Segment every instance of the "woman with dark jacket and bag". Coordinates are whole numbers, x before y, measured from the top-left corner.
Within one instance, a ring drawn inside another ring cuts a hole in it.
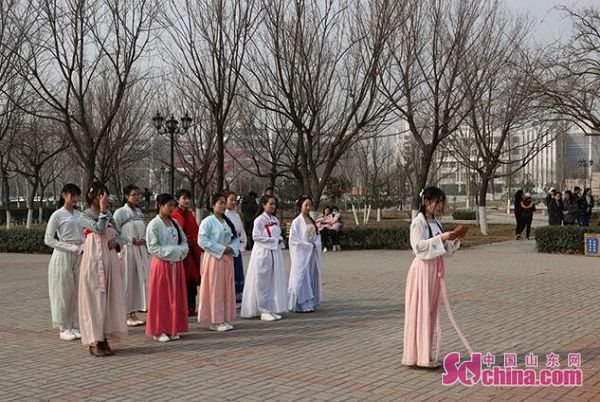
[[[530,193],[525,193],[525,194],[520,204],[520,222],[517,229],[517,239],[519,239],[521,234],[524,228],[526,231],[526,239],[529,240],[531,230],[531,226],[533,218],[533,215],[536,209],[535,204],[532,199]]]
[[[580,200],[582,219],[582,226],[589,226],[590,224],[592,214],[592,210],[594,206],[594,198],[592,194],[591,188],[586,188]]]
[[[560,191],[557,191],[554,196],[550,201],[547,206],[548,210],[549,221],[549,225],[562,225],[563,217],[563,210],[562,195]]]
[[[514,213],[516,221],[516,225],[515,234],[517,240],[521,239],[520,238],[520,232],[521,234],[523,228],[521,224],[521,202],[523,199],[523,190],[519,190],[515,193],[514,204]]]
[[[573,225],[577,223],[578,208],[573,196],[573,194],[570,190],[564,191],[563,206],[563,225]]]

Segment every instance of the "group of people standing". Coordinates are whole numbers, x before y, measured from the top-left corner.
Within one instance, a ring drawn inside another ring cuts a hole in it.
[[[549,192],[545,201],[548,212],[548,221],[549,225],[572,225],[589,226],[591,221],[592,211],[594,207],[594,199],[591,188],[587,188],[582,192],[581,188],[576,186],[573,191],[567,190],[562,193],[554,189]]]
[[[266,321],[277,321],[286,311],[305,312],[314,311],[321,301],[321,238],[317,224],[310,215],[312,200],[302,196],[297,203],[299,213],[292,223],[289,237],[291,268],[289,281],[284,267],[282,230],[279,221],[275,216],[276,200],[273,195],[265,195],[260,201],[261,213],[254,219],[251,237],[254,243],[245,279],[241,254],[248,240],[242,219],[236,211],[237,195],[232,192],[213,194],[210,214],[199,225],[190,209],[192,196],[188,190],[181,190],[175,195],[161,194],[156,197],[157,215],[145,226],[143,212],[136,206],[142,201],[140,189],[133,185],[125,188],[124,205],[112,214],[109,210],[109,191],[102,183],[94,183],[84,195],[89,208],[81,212],[77,208],[82,191],[74,184],[66,184],[61,193],[61,207],[50,217],[45,236],[45,243],[54,249],[49,265],[49,290],[53,327],[60,329],[60,340],[80,339],[94,357],[114,354],[108,342],[126,335],[128,326],[146,325],[145,334],[160,342],[176,340],[189,329],[187,316],[196,315],[198,322],[211,330],[223,332],[233,329],[232,321],[236,319],[236,303],[241,301],[241,316],[247,318],[258,317]],[[147,312],[145,323],[136,314],[140,312]]]

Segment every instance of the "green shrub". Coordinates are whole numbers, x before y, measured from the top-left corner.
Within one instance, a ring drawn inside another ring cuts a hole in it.
[[[453,211],[452,215],[455,220],[476,220],[476,211],[459,209],[454,211]]]
[[[0,230],[0,252],[5,253],[19,253],[42,254],[48,254],[52,253],[52,249],[48,247],[44,244],[44,238],[45,230],[39,229],[33,229],[29,230],[23,229],[12,229],[10,230]]]
[[[551,253],[576,254],[584,254],[584,233],[595,233],[599,232],[599,227],[594,227],[564,226],[553,225],[535,228],[535,233],[536,245],[538,252]]]
[[[344,249],[410,249],[410,235],[408,226],[398,228],[360,228],[344,229],[340,238],[340,246]]]

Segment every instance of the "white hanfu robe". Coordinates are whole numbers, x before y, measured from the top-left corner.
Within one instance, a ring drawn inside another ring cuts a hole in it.
[[[288,283],[282,255],[283,240],[278,219],[273,215],[264,213],[255,219],[252,236],[254,243],[245,280],[241,309],[241,316],[247,318],[255,317],[264,313],[279,313],[288,311],[288,298],[287,289]]]
[[[289,246],[291,262],[290,276],[288,289],[289,295],[289,302],[288,306],[290,311],[311,311],[320,304],[321,296],[321,240],[318,230],[312,222],[307,223],[301,214],[293,220],[290,231],[289,238]]]
[[[134,210],[127,204],[115,211],[113,218],[122,237],[126,238],[126,243],[121,250],[120,255],[124,263],[124,286],[126,307],[128,312],[145,311],[147,307],[148,276],[150,263],[150,256],[145,245],[138,246],[133,244],[133,238],[140,239],[145,239],[146,233],[146,229],[143,212],[138,208]]]
[[[78,311],[78,300],[79,272],[85,237],[83,229],[79,222],[81,212],[77,210],[70,211],[63,207],[52,214],[47,224],[44,241],[46,245],[54,249],[48,268],[48,277],[49,295],[53,328],[64,330],[79,328]],[[58,241],[54,236],[58,235]]]

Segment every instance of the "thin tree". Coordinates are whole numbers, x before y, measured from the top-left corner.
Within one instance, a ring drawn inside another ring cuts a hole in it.
[[[357,141],[381,127],[385,122],[386,109],[376,85],[384,46],[392,29],[390,17],[393,9],[402,6],[399,2],[383,0],[366,3],[358,1],[321,2],[316,0],[291,2],[284,0],[262,0],[263,19],[254,40],[246,71],[246,88],[252,96],[252,101],[258,108],[281,115],[287,120],[284,126],[293,129],[293,138],[288,142],[291,152],[288,158],[289,167],[304,193],[311,196],[317,209],[328,180],[340,159]]]
[[[477,86],[481,80],[476,71],[467,68],[480,47],[486,43],[483,39],[490,25],[494,25],[494,17],[499,7],[498,2],[491,0],[408,0],[405,7],[395,15],[397,28],[386,50],[386,68],[382,70],[381,79],[384,93],[393,105],[393,110],[401,120],[405,121],[421,154],[421,159],[413,194],[412,209],[416,215],[420,191],[429,184],[428,180],[437,148],[456,132],[470,114],[465,85]]]
[[[256,23],[255,0],[230,1],[222,0],[185,0],[181,3],[170,2],[163,16],[163,24],[169,36],[163,43],[178,80],[193,88],[199,98],[196,103],[201,103],[207,108],[211,120],[210,124],[216,131],[216,186],[218,190],[223,189],[225,174],[224,157],[225,145],[232,119],[232,110],[237,94],[240,81],[240,72],[245,61],[247,48]]]
[[[86,184],[90,185],[97,177],[98,155],[114,126],[114,121],[125,97],[132,85],[132,78],[136,73],[135,67],[139,62],[154,35],[152,30],[156,14],[156,2],[152,0],[124,1],[118,0],[31,0],[38,12],[30,32],[27,36],[28,51],[21,60],[22,74],[27,80],[30,88],[45,105],[42,110],[25,107],[30,114],[60,123],[72,143],[77,162],[86,173]],[[98,89],[104,80],[109,93],[100,109],[95,101]]]

